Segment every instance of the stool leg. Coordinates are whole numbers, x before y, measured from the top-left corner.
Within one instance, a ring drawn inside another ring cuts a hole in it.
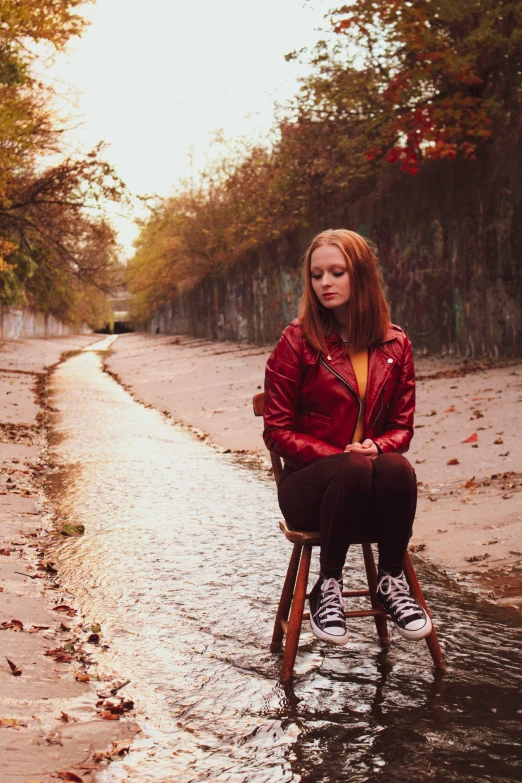
[[[274,653],[280,651],[283,637],[283,629],[281,624],[281,620],[287,621],[292,601],[299,563],[302,549],[302,545],[295,543],[293,548],[283,587],[275,620],[272,640],[270,650]]]
[[[295,590],[293,598],[287,632],[280,678],[282,683],[287,683],[293,678],[293,670],[300,636],[302,620],[306,596],[306,591],[310,566],[312,549],[311,545],[305,544],[303,548]]]
[[[413,596],[423,607],[430,616],[429,610],[426,603],[419,583],[408,553],[406,553],[404,564],[404,572]],[[433,660],[434,666],[438,669],[446,670],[446,663],[438,641],[434,624],[432,630],[425,640]]]
[[[373,610],[382,610],[382,606],[378,600],[377,595],[377,571],[371,545],[370,543],[363,543],[362,547],[371,602]],[[382,645],[388,645],[390,640],[389,638],[387,622],[385,617],[381,616],[375,616],[374,618],[379,640]]]

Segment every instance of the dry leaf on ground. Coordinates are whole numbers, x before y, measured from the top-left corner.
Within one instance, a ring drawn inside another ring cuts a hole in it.
[[[74,660],[73,656],[62,648],[57,648],[53,649],[49,649],[43,654],[51,657],[57,662],[70,662]]]
[[[82,682],[88,682],[91,680],[90,679],[89,675],[81,672],[76,672],[74,676],[77,681]]]
[[[478,434],[475,432],[467,438],[462,441],[462,443],[474,443],[478,442]]]
[[[22,670],[17,667],[10,659],[6,658],[8,664],[10,668],[13,675],[14,676],[21,676],[22,672]]]
[[[77,613],[75,609],[68,605],[63,604],[55,607],[53,607],[53,612],[54,611],[67,614],[69,616],[73,616],[77,614]]]
[[[56,745],[63,746],[63,742],[62,742],[60,737],[57,732],[53,732],[53,733],[46,737],[45,739],[48,744],[52,745]]]
[[[0,718],[0,727],[18,729],[22,726],[26,726],[26,724],[22,724],[18,719],[10,718]]]
[[[451,458],[446,464],[449,466],[456,465],[460,464],[459,459],[457,458]]]
[[[64,771],[56,773],[56,777],[60,778],[60,779],[65,781],[69,781],[73,783],[83,783],[83,778],[74,773],[70,771]]]
[[[120,720],[119,715],[115,713],[108,710],[107,710],[100,713],[99,712],[99,716],[101,719],[108,720]]]

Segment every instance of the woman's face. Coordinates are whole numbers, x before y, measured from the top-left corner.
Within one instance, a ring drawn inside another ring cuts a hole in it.
[[[321,304],[330,309],[338,308],[348,303],[350,296],[350,280],[345,258],[338,246],[333,244],[325,244],[316,248],[311,255],[311,277],[312,287]]]

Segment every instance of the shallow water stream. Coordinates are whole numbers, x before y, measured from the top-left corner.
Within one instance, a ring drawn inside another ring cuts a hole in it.
[[[509,783],[522,779],[519,691],[522,635],[517,615],[481,604],[432,569],[417,567],[450,665],[445,677],[433,671],[425,643],[409,643],[395,635],[388,655],[379,650],[372,620],[352,621],[349,645],[338,650],[314,640],[307,630],[303,632],[293,687],[284,689],[277,681],[279,659],[268,652],[273,618],[290,551],[277,526],[279,516],[273,482],[232,455],[220,454],[153,411],[136,403],[103,369],[99,349],[110,345],[111,338],[68,359],[52,376],[54,418],[52,453],[59,469],[52,477],[48,492],[60,515],[85,525],[85,536],[62,544],[59,553],[62,582],[89,619],[100,623],[111,648],[100,656],[103,666],[132,681],[125,692],[135,699],[145,734],[134,751],[99,780],[138,783],[203,780],[254,783],[293,781],[416,781],[491,781]],[[344,581],[362,587],[360,557],[352,556]]]

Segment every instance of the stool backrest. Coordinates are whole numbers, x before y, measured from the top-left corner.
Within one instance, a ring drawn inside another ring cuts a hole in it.
[[[281,459],[278,455],[270,452],[270,455],[273,469],[274,477],[276,484],[278,484],[283,470]],[[253,408],[255,416],[262,416],[264,412],[264,407],[265,395],[263,391],[254,395],[253,400]]]

